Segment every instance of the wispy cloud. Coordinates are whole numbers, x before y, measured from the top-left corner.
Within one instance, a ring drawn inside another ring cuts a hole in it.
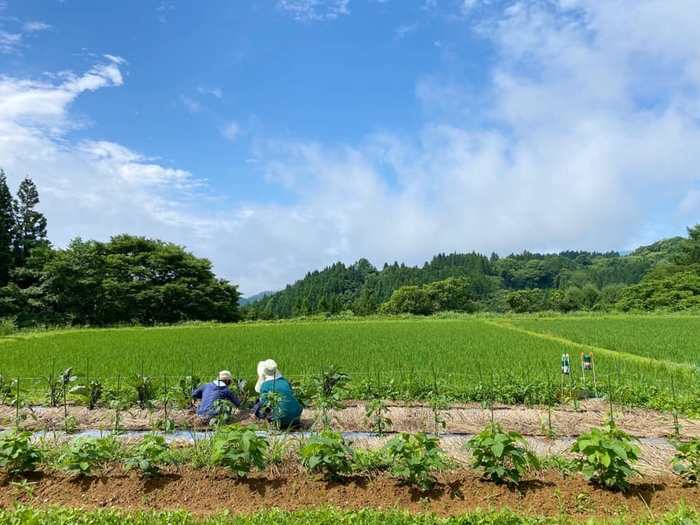
[[[239,138],[241,131],[240,125],[236,122],[232,121],[221,127],[221,133],[228,141],[232,142]]]
[[[158,20],[162,23],[167,23],[167,17],[170,12],[174,10],[175,6],[172,2],[165,1],[161,1],[156,8],[156,13]]]
[[[180,101],[187,111],[193,114],[201,112],[203,108],[200,102],[190,97],[183,95],[180,96]]]
[[[7,31],[0,29],[0,53],[7,54],[13,53],[17,52],[22,42],[22,33],[11,33]]]
[[[32,21],[23,23],[23,32],[29,33],[41,31],[50,29],[52,26],[49,24],[39,21]]]
[[[348,15],[349,11],[348,6],[351,0],[277,0],[277,8],[282,11],[287,13],[296,20],[305,22],[316,21],[335,20],[341,15]]]
[[[217,87],[215,88],[208,88],[199,86],[197,90],[200,94],[211,95],[220,100],[223,101],[224,98],[222,89]]]
[[[395,36],[395,39],[399,41],[405,38],[409,34],[415,32],[419,27],[418,23],[412,23],[410,24],[402,25],[396,28],[394,32]]]

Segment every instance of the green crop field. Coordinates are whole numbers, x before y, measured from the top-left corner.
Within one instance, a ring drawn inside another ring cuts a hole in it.
[[[559,338],[621,352],[655,359],[661,361],[668,361],[696,366],[700,363],[700,317],[682,316],[645,316],[639,317],[528,319],[513,320],[513,325],[532,331],[553,335]]]
[[[502,318],[487,319],[467,317],[453,319],[374,320],[345,322],[305,322],[272,324],[200,325],[159,328],[132,328],[101,330],[79,330],[7,337],[0,340],[2,355],[0,374],[6,378],[21,377],[25,388],[35,387],[38,379],[68,367],[109,384],[141,372],[147,376],[176,378],[194,374],[207,381],[221,369],[229,369],[239,378],[254,382],[257,361],[275,358],[285,375],[303,385],[328,365],[335,364],[352,378],[349,396],[366,397],[376,394],[399,399],[424,399],[433,394],[435,385],[455,400],[483,400],[488,397],[505,402],[550,402],[560,394],[562,387],[570,389],[583,380],[577,364],[582,342],[604,348],[594,354],[598,382],[594,384],[590,375],[584,378],[595,392],[611,391],[620,401],[668,408],[671,377],[679,395],[688,404],[695,403],[695,366],[700,359],[696,333],[700,335],[700,320],[692,317],[552,319]],[[572,374],[562,378],[559,359],[565,352],[572,356]]]

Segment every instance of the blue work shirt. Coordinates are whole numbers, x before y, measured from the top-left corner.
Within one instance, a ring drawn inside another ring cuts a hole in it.
[[[214,416],[219,415],[216,404],[217,400],[227,400],[234,404],[237,408],[242,404],[225,383],[217,380],[203,385],[195,390],[192,395],[196,399],[202,399],[196,411],[198,415]]]

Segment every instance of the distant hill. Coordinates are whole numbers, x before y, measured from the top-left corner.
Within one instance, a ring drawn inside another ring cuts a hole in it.
[[[671,265],[684,240],[679,236],[640,247],[623,255],[613,251],[604,253],[573,250],[544,254],[527,252],[500,257],[495,253],[489,256],[473,252],[465,253],[438,254],[421,266],[408,266],[396,262],[377,268],[364,258],[349,266],[339,262],[320,270],[310,271],[305,277],[277,292],[265,292],[241,301],[244,317],[250,319],[265,319],[286,318],[322,313],[336,314],[350,309],[357,315],[367,315],[375,312],[392,297],[393,292],[403,287],[421,287],[451,278],[462,279],[464,292],[476,309],[484,311],[524,311],[518,301],[525,300],[536,303],[537,308],[567,311],[583,308],[591,309],[597,304],[611,304],[616,301],[621,289],[639,283],[648,272]],[[438,299],[446,293],[435,289]],[[526,311],[534,311],[529,302]],[[406,293],[418,293],[409,288]]]
[[[239,306],[243,306],[254,303],[256,301],[260,300],[265,297],[272,295],[276,293],[275,291],[264,291],[247,298],[243,297],[239,298]]]

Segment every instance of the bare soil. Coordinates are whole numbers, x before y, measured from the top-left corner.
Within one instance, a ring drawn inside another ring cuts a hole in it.
[[[565,513],[582,520],[623,515],[631,516],[659,516],[676,508],[681,501],[697,508],[700,504],[699,489],[681,486],[676,479],[668,477],[647,477],[635,482],[627,494],[600,489],[577,477],[564,477],[553,471],[527,477],[517,489],[501,486],[482,480],[469,471],[460,470],[441,474],[436,488],[428,492],[401,483],[385,474],[369,477],[354,477],[342,482],[329,482],[302,472],[297,465],[287,465],[280,469],[253,473],[246,479],[238,479],[228,471],[218,469],[210,471],[184,469],[172,469],[160,478],[144,480],[117,467],[94,479],[72,480],[63,474],[54,472],[38,472],[29,477],[30,491],[12,483],[11,479],[0,477],[0,507],[10,508],[16,501],[37,506],[54,505],[92,509],[109,508],[125,511],[186,509],[198,517],[217,514],[226,509],[235,513],[251,513],[273,507],[289,511],[321,507],[332,507],[344,510],[371,508],[379,510],[405,509],[413,513],[434,512],[441,516],[460,514],[478,509],[506,508],[530,515],[554,516]]]
[[[452,458],[466,467],[440,474],[438,487],[428,492],[402,484],[385,473],[351,478],[342,483],[325,481],[302,471],[298,458],[291,458],[283,466],[252,473],[248,479],[239,480],[231,473],[222,469],[194,470],[188,467],[170,468],[163,477],[146,481],[116,465],[96,479],[73,480],[56,471],[37,472],[29,477],[30,489],[22,488],[4,474],[0,474],[0,507],[11,507],[17,500],[27,504],[95,508],[114,508],[126,511],[185,509],[200,517],[215,514],[225,509],[238,513],[249,513],[272,507],[290,511],[329,506],[344,510],[365,508],[384,509],[400,508],[416,513],[434,512],[443,517],[483,508],[507,508],[527,514],[552,516],[565,513],[583,521],[623,514],[634,516],[659,516],[676,508],[682,502],[700,508],[699,488],[684,487],[668,468],[675,449],[663,439],[675,430],[671,416],[650,410],[615,407],[617,425],[632,434],[647,439],[641,444],[642,454],[638,467],[643,475],[632,480],[632,489],[626,494],[604,490],[588,483],[579,476],[565,477],[553,470],[530,474],[517,489],[500,486],[482,480],[466,466],[470,457],[460,449],[470,435],[480,432],[490,421],[491,412],[478,405],[456,405],[440,414],[447,424],[441,432],[457,435],[442,439],[441,445]],[[545,437],[549,416],[547,407],[495,406],[494,417],[506,430],[515,430],[528,438],[530,445],[538,455],[568,456],[573,437],[602,425],[607,418],[608,404],[597,401],[585,401],[575,410],[570,406],[559,407],[551,412],[551,426],[560,438],[551,440]],[[433,412],[426,407],[396,403],[391,406],[392,431],[433,432]],[[70,406],[68,412],[80,422],[80,429],[111,429],[114,423],[114,410]],[[347,402],[345,408],[336,413],[335,429],[352,432],[370,431],[362,402]],[[149,430],[164,417],[163,410],[131,410],[121,413],[123,427],[131,430]],[[25,422],[33,430],[62,430],[63,408],[40,408]],[[198,428],[193,410],[177,410],[169,413],[180,428]],[[700,436],[700,421],[680,420],[682,437]],[[16,412],[10,407],[0,406],[0,427],[10,427]],[[357,438],[355,446],[377,449],[387,438]],[[304,429],[314,428],[317,413],[306,409],[303,417]],[[237,412],[236,420],[244,424],[257,422],[248,412]]]

